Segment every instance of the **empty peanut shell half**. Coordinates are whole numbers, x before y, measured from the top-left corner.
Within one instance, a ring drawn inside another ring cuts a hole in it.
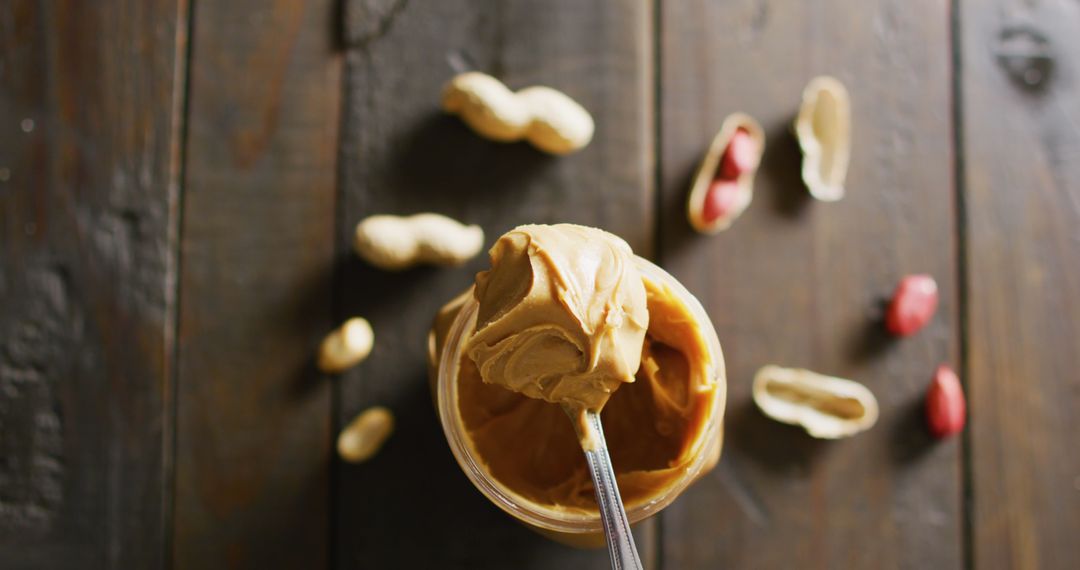
[[[368,460],[376,454],[394,429],[394,416],[386,407],[377,406],[368,409],[360,414],[343,429],[337,440],[337,450],[340,457],[344,460],[351,463],[358,463]]]
[[[833,77],[821,76],[812,80],[803,91],[802,102],[795,123],[795,131],[803,154],[802,177],[812,197],[824,201],[835,201],[844,197],[844,186],[851,150],[851,118],[850,99],[845,86]]]
[[[863,385],[853,381],[819,374],[808,370],[767,365],[761,368],[755,376],[752,389],[754,401],[764,414],[783,423],[802,426],[811,436],[824,439],[833,439],[851,436],[872,427],[878,418],[878,404],[872,393]]]
[[[734,113],[725,119],[720,130],[711,143],[693,179],[687,205],[688,220],[693,228],[700,233],[712,234],[727,229],[746,209],[752,201],[754,179],[765,144],[764,131],[752,117],[742,113]]]

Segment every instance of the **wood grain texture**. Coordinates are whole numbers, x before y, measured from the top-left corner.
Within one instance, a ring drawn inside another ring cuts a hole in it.
[[[967,235],[967,382],[971,412],[972,528],[974,565],[978,568],[1080,568],[1080,459],[1076,441],[1080,431],[1080,353],[1077,349],[1080,331],[1080,173],[1080,5],[1063,2],[1002,2],[960,2],[962,153]]]
[[[284,0],[272,3],[255,1],[201,2],[195,5],[182,240],[174,558],[175,568],[319,568],[328,565],[329,515],[330,383],[313,369],[315,346],[332,325],[334,231],[341,59],[334,45],[334,1]]]
[[[436,416],[428,388],[425,359],[426,334],[437,308],[469,285],[475,272],[488,264],[485,254],[459,269],[420,268],[400,273],[381,272],[363,263],[350,253],[354,223],[371,214],[434,211],[484,226],[488,243],[518,223],[577,222],[602,227],[625,237],[635,250],[648,255],[652,238],[651,10],[646,3],[589,1],[410,1],[379,26],[382,34],[348,53],[346,122],[342,153],[344,198],[339,229],[341,276],[339,317],[359,315],[370,319],[376,334],[372,357],[341,378],[339,426],[370,405],[386,405],[396,413],[398,427],[378,456],[362,465],[340,465],[336,479],[336,550],[338,568],[607,568],[607,552],[574,550],[548,541],[514,522],[472,487],[453,459]],[[541,83],[562,89],[592,112],[598,129],[591,145],[576,155],[559,158],[544,155],[526,144],[498,144],[479,138],[457,119],[438,110],[442,85],[456,73],[469,68],[490,72],[515,88]],[[651,557],[651,525],[646,525],[638,539],[646,557]]]
[[[343,12],[342,31],[346,44],[350,46],[361,46],[379,37],[388,30],[398,12],[406,6],[408,0],[346,0],[343,4]]]
[[[171,378],[178,158],[174,116],[182,89],[185,2],[173,0],[82,2],[35,2],[18,0],[0,3],[0,566],[7,568],[150,568],[162,566],[168,513],[167,495],[171,424]]]
[[[955,361],[957,346],[948,15],[946,3],[897,1],[788,3],[750,0],[737,2],[663,2],[660,20],[661,262],[703,301],[716,326],[727,360],[729,391],[725,446],[720,466],[662,514],[663,564],[669,568],[958,568],[962,562],[960,440],[932,444],[921,420],[922,397],[937,363]],[[750,401],[750,384],[756,369],[768,363],[802,367],[861,381],[876,393],[882,416],[873,430],[842,442],[813,441],[801,430],[767,420]],[[769,138],[752,206],[730,229],[714,238],[694,235],[685,218],[685,202],[692,172],[726,114],[745,111],[762,123]],[[814,75],[834,74],[849,87],[853,101],[853,152],[845,199],[837,203],[812,203],[800,179],[800,155],[790,127],[804,87]],[[895,342],[883,333],[882,304],[902,275],[919,272],[934,274],[944,295],[934,323],[914,338]]]

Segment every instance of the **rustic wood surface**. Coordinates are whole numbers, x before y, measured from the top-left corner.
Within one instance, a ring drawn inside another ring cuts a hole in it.
[[[967,372],[971,411],[969,483],[973,564],[981,568],[1080,568],[1080,353],[1080,176],[1080,11],[1075,3],[1000,1],[989,3],[966,1],[961,3],[960,109],[962,116],[963,233],[968,294],[966,300]]]
[[[175,0],[113,0],[97,3],[56,3],[15,0],[0,3],[0,568],[150,568],[163,566],[167,544],[172,422],[175,238],[178,188],[179,94],[182,89],[184,14]]]
[[[461,268],[382,273],[350,252],[353,225],[367,214],[436,211],[484,226],[488,242],[518,223],[568,221],[603,226],[670,270],[706,305],[724,346],[729,379],[725,448],[720,465],[659,516],[636,529],[649,568],[1080,568],[1079,368],[1080,299],[1080,10],[1064,0],[793,2],[456,0],[84,1],[13,0],[0,5],[0,568],[605,568],[606,553],[567,548],[532,534],[486,501],[456,466],[439,427],[426,382],[424,334],[436,309],[487,263],[483,255]],[[438,109],[440,87],[466,68],[493,73],[514,88],[543,83],[563,89],[593,112],[598,130],[590,147],[570,157],[547,157],[527,145],[487,143]],[[863,381],[883,405],[879,425],[854,439],[824,444],[764,418],[748,399],[750,378],[763,363],[801,366]],[[753,206],[731,229],[715,238],[691,233],[683,214],[690,175],[724,116],[737,110],[757,117],[769,138]],[[852,90],[855,140],[846,199],[832,205],[809,200],[799,178],[799,154],[790,127],[804,84],[819,73],[837,76]],[[881,333],[882,304],[900,275],[933,273],[942,289],[942,305],[930,328],[897,342]],[[954,364],[969,390],[970,426],[961,437],[935,443],[922,426],[921,397],[938,363]],[[338,428],[370,405],[387,405],[397,414],[398,428],[376,459],[361,465],[341,464],[331,451]],[[377,336],[372,358],[337,378],[314,370],[314,348],[329,329],[354,314],[369,318]]]
[[[172,560],[176,568],[315,568],[327,565],[331,530],[329,480],[331,388],[313,369],[313,348],[332,323],[334,227],[342,59],[332,38],[333,2],[247,0],[217,3],[199,2],[194,5],[181,244],[175,506]]]

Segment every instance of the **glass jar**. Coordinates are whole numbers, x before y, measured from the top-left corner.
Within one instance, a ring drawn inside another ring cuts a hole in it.
[[[436,321],[453,319],[445,333],[438,335],[434,329],[429,338],[429,355],[431,359],[433,387],[438,414],[453,455],[471,482],[492,502],[518,520],[544,535],[564,543],[579,546],[603,546],[602,526],[598,512],[574,513],[545,507],[523,498],[491,476],[478,459],[465,431],[458,404],[457,381],[463,348],[476,324],[478,306],[470,290],[448,306]],[[716,383],[715,400],[696,438],[690,445],[692,460],[684,473],[661,493],[647,501],[631,506],[627,512],[630,522],[636,523],[658,512],[667,506],[693,482],[714,467],[719,457],[722,440],[722,420],[726,389],[722,351],[713,326],[697,299],[667,272],[645,259],[636,256],[637,268],[644,279],[664,287],[683,303],[696,322],[710,352],[710,362],[705,375]]]

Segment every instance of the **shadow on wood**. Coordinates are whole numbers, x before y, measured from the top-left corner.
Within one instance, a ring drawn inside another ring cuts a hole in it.
[[[412,299],[419,300],[425,298],[425,290],[444,268],[422,265],[399,271],[386,271],[373,266],[361,259],[353,251],[342,254],[338,262],[343,283],[348,284],[341,293],[342,297],[336,305],[345,312],[342,320],[354,316],[361,316],[370,319],[372,315],[382,312],[391,305]]]
[[[408,196],[418,204],[448,202],[447,191],[455,191],[454,200],[467,204],[500,203],[514,203],[517,187],[523,187],[538,174],[555,166],[556,157],[537,150],[525,142],[503,143],[486,140],[471,130],[458,118],[439,112],[433,112],[420,118],[409,128],[391,137],[388,179],[391,188]]]
[[[919,460],[928,454],[935,446],[937,442],[932,436],[927,428],[924,411],[924,400],[920,392],[919,397],[904,403],[902,408],[893,412],[897,418],[890,434],[890,455],[894,463],[901,465],[911,463]]]
[[[802,154],[797,139],[792,131],[792,119],[766,126],[766,149],[762,157],[756,198],[760,199],[767,197],[759,190],[767,185],[771,190],[768,197],[770,206],[777,212],[788,218],[799,218],[807,209],[812,200],[801,179]],[[762,184],[760,179],[768,180],[768,184]]]
[[[292,304],[284,308],[286,316],[279,322],[288,323],[298,329],[311,329],[312,315],[324,314],[328,305],[326,296],[332,292],[336,271],[329,263],[326,267],[311,271],[297,287],[296,293],[287,300]],[[323,337],[341,323],[331,323],[325,331],[319,331],[320,335],[311,337],[308,355],[301,364],[297,366],[293,378],[292,393],[298,400],[312,394],[326,383],[331,377],[318,371],[315,363],[318,349]]]
[[[780,423],[765,416],[749,398],[730,409],[726,420],[727,430],[725,435],[727,448],[738,452],[740,456],[748,457],[764,468],[777,474],[806,473],[822,455],[829,442],[810,437],[802,428]]]
[[[660,209],[658,216],[662,227],[658,229],[658,234],[662,236],[663,243],[657,248],[658,252],[662,251],[666,255],[673,255],[687,248],[696,240],[705,240],[723,235],[723,231],[717,235],[706,235],[697,233],[689,223],[687,215],[687,202],[689,197],[691,185],[699,167],[700,160],[686,166],[679,178],[680,182],[677,186],[680,190],[661,197],[661,199],[672,203]],[[705,146],[702,151],[704,155]]]
[[[847,354],[853,362],[860,363],[872,360],[882,355],[892,346],[896,344],[897,339],[889,334],[886,329],[884,319],[885,310],[889,301],[883,298],[878,303],[879,310],[875,311],[871,318],[861,321],[860,326],[852,331],[846,342]]]

